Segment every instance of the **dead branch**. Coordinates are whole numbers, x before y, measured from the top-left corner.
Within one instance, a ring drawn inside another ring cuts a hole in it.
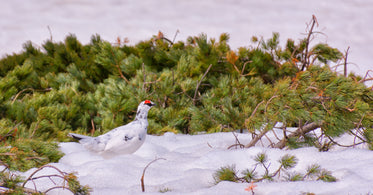
[[[252,118],[254,116],[257,111],[257,110],[262,103],[264,103],[264,100],[262,101],[258,104],[257,105],[249,118]]]
[[[256,143],[260,140],[261,140],[262,137],[266,135],[265,134],[269,131],[271,130],[267,128],[263,130],[262,130],[259,135],[258,135],[251,140],[249,144],[245,145],[246,148],[250,147],[255,146]],[[265,106],[265,110],[264,112],[266,113],[270,102],[275,98],[279,97],[279,95],[273,95],[267,102]],[[248,119],[248,120],[252,120],[251,119],[257,111],[258,107],[263,103],[264,103],[264,100],[258,104],[251,115]]]
[[[275,98],[279,97],[279,95],[273,95],[267,102],[265,107],[265,111],[264,111],[266,114],[268,106],[271,101]]]
[[[345,56],[343,57],[344,59],[344,76],[347,77],[347,61],[350,47],[349,45],[345,53]]]
[[[0,171],[0,173],[2,173],[6,171],[7,170],[9,170],[9,165],[0,160],[0,165],[5,167],[4,168],[4,169]],[[0,186],[3,186],[1,184],[0,182]]]
[[[265,134],[264,133],[264,137],[269,141],[270,145],[269,146],[273,147],[274,144],[270,138]],[[272,128],[272,130],[273,130],[273,129]]]
[[[351,130],[348,131],[353,135],[354,135],[354,140],[356,140],[356,138],[360,139],[361,141],[366,142],[366,140],[362,137],[357,134],[360,132],[355,133]],[[362,134],[361,132],[360,134]]]
[[[129,82],[129,81],[123,74],[119,66],[119,64],[114,65],[116,66],[121,78],[124,79],[128,84]]]
[[[23,122],[20,122],[18,123],[10,130],[4,135],[0,135],[0,142],[5,140],[9,137],[15,137],[17,133],[18,129],[17,127]]]
[[[193,105],[195,105],[197,99],[196,99],[198,91],[199,88],[203,80],[209,71],[212,66],[212,65],[211,63],[205,72],[200,80],[197,84],[194,95],[193,100]]]
[[[358,135],[359,132],[361,135],[365,134],[359,131],[360,127],[362,124],[362,122],[365,116],[365,114],[363,114],[360,120],[359,121],[359,122],[356,126],[356,134],[353,133],[351,129],[350,132],[355,135],[354,138],[354,144],[356,143],[356,139],[358,138],[364,142],[366,142],[366,140],[365,140],[359,136]]]
[[[144,90],[145,89],[146,77],[145,66],[143,62],[142,64],[143,78],[143,84],[142,89]]]
[[[156,36],[155,40],[164,40],[170,43],[170,45],[173,45],[173,43],[170,39],[166,38],[162,32],[160,31],[159,31],[157,36]],[[177,32],[179,31],[177,31],[174,38],[176,38]]]
[[[57,168],[51,165],[45,165],[40,167],[29,176],[22,185],[22,187],[26,187],[25,186],[28,181],[32,181],[34,179],[33,176],[40,171],[45,168],[51,168],[56,170],[60,175],[64,176],[66,173],[63,172]]]
[[[320,122],[313,122],[300,127],[294,132],[290,134],[286,137],[284,137],[281,141],[274,145],[274,148],[278,148],[283,149],[286,145],[287,141],[289,138],[298,137],[303,135],[307,133],[320,127],[321,127],[322,123],[322,122],[318,121]]]
[[[343,147],[349,148],[350,147],[356,147],[354,146],[359,145],[367,142],[364,141],[357,143],[354,142],[352,145],[343,145],[339,143],[338,142],[333,140],[330,136],[326,135],[325,135],[332,143],[338,146]]]
[[[38,129],[40,122],[40,121],[39,119],[35,126],[30,136],[29,135],[30,140],[34,135],[35,134],[37,129]]]
[[[35,181],[32,181],[34,185],[35,189],[28,188],[23,186],[22,189],[24,193],[29,194],[44,194],[42,193],[43,192],[37,191],[36,186],[34,182]],[[9,171],[9,166],[7,164],[0,160],[0,165],[5,166],[5,168],[1,171],[2,173],[8,170],[10,174],[15,175]],[[6,192],[11,194],[13,191],[12,189],[6,188]],[[2,186],[5,184],[2,182],[0,182],[0,186]],[[61,186],[59,187],[62,188],[62,187],[69,190],[70,192],[71,190],[65,187]],[[43,193],[45,193],[49,191],[48,189],[46,192]],[[59,174],[58,177],[60,177]],[[0,194],[2,194],[1,191]]]
[[[232,131],[233,136],[234,135],[236,142],[236,143],[228,147],[227,149],[232,149],[230,148],[236,147],[236,150],[238,145],[241,149],[242,148],[246,147],[242,144],[240,142],[236,134],[234,134],[236,133]]]
[[[314,34],[313,29],[316,23],[318,25],[317,19],[315,15],[312,15],[311,26],[308,32],[308,34],[306,40],[306,46],[303,56],[304,61],[302,66],[301,71],[302,71],[310,65],[309,52],[309,45],[311,40],[311,36]]]
[[[245,70],[247,64],[253,62],[251,61],[246,61],[243,65],[241,72],[241,77],[244,73],[244,69]]]
[[[178,34],[181,32],[177,29],[177,31],[175,33],[172,43],[174,43]]]
[[[115,55],[113,50],[110,50],[111,52],[112,57],[114,58],[115,64],[114,66],[116,66],[117,70],[120,75],[120,77],[126,81],[128,84],[129,82],[129,81],[123,74],[120,68],[119,63],[115,58]]]
[[[167,160],[163,158],[157,158],[153,160],[147,164],[143,170],[142,176],[140,180],[141,182],[141,183],[142,192],[146,192],[145,191],[144,177],[146,169],[153,163],[157,161],[162,159],[163,160]]]
[[[254,137],[254,133],[251,135],[253,135],[252,140],[250,143],[245,146],[246,148],[254,146],[264,134],[261,134],[265,132],[262,132],[260,133],[260,134]],[[251,120],[252,117],[254,116],[258,109],[260,105],[264,103],[264,100],[262,101],[258,104],[257,105],[252,113],[248,119],[246,119],[246,121]]]
[[[12,104],[17,100],[18,96],[24,92],[29,90],[33,92],[36,91],[50,91],[53,89],[51,88],[41,89],[37,90],[32,88],[26,88],[17,93],[13,100],[12,101],[11,105]]]
[[[280,138],[279,138],[274,130],[275,129],[271,129],[271,130],[273,134],[277,140],[280,140]]]
[[[53,42],[53,37],[51,29],[49,25],[47,25],[48,30],[50,35],[50,41]]]
[[[67,190],[74,194],[74,192],[70,189],[64,186],[56,186],[51,188],[50,188],[44,192],[45,194],[49,192],[50,191],[57,189],[61,189],[61,188],[65,190]]]
[[[95,127],[94,121],[92,117],[91,118],[91,124],[92,128],[90,134],[91,132],[91,136],[93,136],[96,130]]]
[[[373,70],[368,70],[365,75],[363,79],[358,82],[360,83],[364,83],[364,82],[373,80],[373,76],[372,76],[368,73],[373,72]],[[371,87],[371,90],[373,90],[373,84]]]
[[[246,149],[247,148],[257,145],[256,144],[260,139],[261,141],[261,138],[271,129],[264,129],[264,130],[260,132],[260,134],[255,137],[251,140],[249,144],[245,145]]]
[[[73,193],[75,193],[69,188],[68,181],[69,183],[69,178],[67,173],[63,172],[59,169],[51,165],[45,165],[39,168],[35,171],[26,179],[22,185],[22,189],[23,188],[25,192],[30,193],[43,193],[43,194],[55,189],[59,189],[61,188],[69,191]],[[58,178],[63,180],[63,184],[60,186],[55,186],[48,189],[44,192],[42,192],[38,191],[36,185],[34,181],[42,178],[49,178],[50,181],[55,185],[57,185],[53,178]],[[38,176],[34,177],[34,175],[43,169],[45,168],[51,168],[57,171],[58,173],[59,174],[54,174]],[[34,185],[34,187],[35,189],[26,188],[25,186],[30,180]]]

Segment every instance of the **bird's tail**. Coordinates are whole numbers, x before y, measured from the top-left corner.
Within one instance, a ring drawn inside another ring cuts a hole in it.
[[[86,138],[90,138],[92,137],[88,136],[72,133],[69,133],[68,136],[73,138],[77,140],[86,139]]]

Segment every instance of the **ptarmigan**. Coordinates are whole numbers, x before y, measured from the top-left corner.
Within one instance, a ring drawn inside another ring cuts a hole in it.
[[[148,124],[147,116],[150,109],[157,104],[149,100],[145,100],[139,104],[136,116],[134,120],[126,125],[118,127],[106,133],[97,137],[93,137],[87,136],[71,133],[68,136],[78,140],[84,147],[91,151],[103,154],[115,155],[116,154],[129,154],[133,153],[139,149],[144,142],[146,136]]]

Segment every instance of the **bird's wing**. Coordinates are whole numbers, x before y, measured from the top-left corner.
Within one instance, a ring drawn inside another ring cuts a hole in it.
[[[124,148],[131,147],[131,143],[137,140],[142,127],[141,123],[138,123],[134,121],[126,125],[117,128],[107,133],[107,136],[110,136],[104,150],[107,151],[113,150],[115,148],[119,148],[117,147]]]

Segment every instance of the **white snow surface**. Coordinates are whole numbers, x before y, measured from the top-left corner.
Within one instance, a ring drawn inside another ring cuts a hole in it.
[[[317,17],[319,25],[317,29],[325,35],[318,35],[314,42],[325,42],[343,52],[350,46],[349,62],[354,63],[347,69],[364,76],[367,70],[372,69],[373,39],[373,1],[363,0],[280,0],[202,0],[144,0],[140,1],[130,0],[14,0],[1,0],[0,13],[0,56],[21,51],[23,43],[29,40],[39,47],[46,40],[51,38],[55,41],[62,41],[70,33],[75,34],[82,43],[88,43],[92,35],[97,33],[104,39],[114,43],[118,36],[122,39],[127,37],[131,44],[148,39],[160,31],[172,40],[178,30],[176,41],[180,40],[185,41],[187,37],[205,33],[211,38],[216,38],[222,33],[229,33],[231,48],[246,47],[251,45],[250,40],[252,36],[263,36],[265,40],[271,37],[272,32],[280,32],[281,47],[289,37],[297,41],[305,36],[306,26],[313,14]],[[244,183],[222,182],[216,185],[213,179],[214,172],[222,166],[235,165],[238,172],[256,165],[252,157],[261,152],[266,152],[271,162],[271,170],[276,168],[280,157],[286,154],[295,155],[300,161],[293,171],[304,172],[307,166],[317,163],[331,172],[339,181],[332,183],[317,181],[287,182],[261,182],[256,184],[255,194],[299,194],[310,192],[317,194],[366,194],[373,193],[373,153],[364,146],[357,148],[336,148],[328,152],[319,152],[314,148],[304,148],[293,150],[268,149],[268,143],[247,149],[228,150],[227,147],[235,143],[235,139],[232,133],[220,133],[204,135],[178,135],[167,133],[162,136],[148,136],[143,146],[135,154],[115,156],[111,158],[105,158],[87,151],[78,143],[61,143],[60,148],[66,155],[57,163],[51,164],[66,172],[76,172],[82,184],[91,186],[94,194],[141,194],[140,180],[144,167],[155,158],[162,158],[149,166],[145,174],[145,184],[146,194],[159,194],[160,190],[170,189],[166,194],[252,194],[244,190],[249,184]],[[247,143],[251,140],[249,134],[237,134],[242,143]],[[52,186],[49,179],[36,181],[41,183],[40,187],[46,189]],[[49,194],[70,194],[66,191],[54,191]],[[344,136],[340,140],[351,142],[351,136]],[[50,169],[46,169],[39,174],[55,173]],[[26,177],[36,169],[32,169],[22,174]],[[27,186],[33,189],[33,183],[29,182]]]
[[[341,195],[346,194],[366,194],[373,193],[373,152],[360,145],[356,148],[343,148],[335,147],[329,152],[320,152],[315,148],[309,147],[292,150],[281,150],[267,147],[269,142],[265,140],[254,147],[243,149],[226,149],[237,141],[232,133],[224,133],[189,135],[167,133],[162,136],[148,136],[143,146],[135,154],[114,156],[109,159],[89,152],[76,142],[60,143],[61,150],[66,154],[59,162],[51,164],[66,172],[75,172],[78,176],[81,184],[90,186],[93,190],[92,194],[141,194],[140,178],[146,165],[154,159],[159,158],[146,169],[144,180],[146,194],[161,194],[160,190],[168,189],[167,194],[252,194],[244,189],[250,185],[246,183],[222,182],[215,184],[213,177],[215,171],[222,167],[234,165],[240,177],[243,170],[254,168],[255,164],[254,157],[259,153],[265,152],[269,158],[271,173],[279,167],[278,160],[285,154],[295,155],[299,160],[297,166],[293,168],[291,172],[305,173],[308,166],[318,164],[329,171],[337,178],[337,182],[308,181],[288,182],[281,180],[273,182],[258,182],[255,191],[255,195],[286,194],[300,194],[304,193],[327,194],[336,194]],[[49,179],[37,181],[38,189],[42,190],[53,186]],[[251,135],[238,133],[237,136],[241,143],[248,143],[251,139]],[[342,143],[352,143],[353,137],[345,135],[338,139]],[[70,194],[66,191],[53,191],[49,194]],[[39,174],[51,174],[55,173],[50,169],[46,169]],[[22,174],[26,176],[30,175],[36,169],[32,169]],[[33,184],[29,182],[27,186],[33,189]],[[258,173],[262,174],[263,170],[257,168]],[[273,135],[268,136],[273,139]]]
[[[188,36],[195,36],[201,33],[205,33],[210,37],[218,38],[221,33],[230,33],[230,44],[232,48],[245,47],[251,45],[250,41],[252,36],[262,36],[266,39],[270,38],[273,32],[280,32],[281,46],[283,46],[288,38],[298,40],[305,37],[306,23],[309,23],[313,14],[317,17],[319,26],[316,30],[325,34],[318,35],[314,43],[325,42],[343,52],[350,46],[348,61],[353,64],[349,65],[348,70],[364,76],[368,69],[372,70],[373,36],[373,1],[365,0],[280,0],[188,0],[141,0],[51,0],[47,1],[39,0],[1,0],[0,13],[0,56],[20,51],[24,42],[31,40],[36,46],[40,46],[44,41],[51,38],[55,41],[62,41],[70,33],[75,34],[82,43],[88,43],[92,35],[97,33],[110,42],[116,42],[117,37],[130,39],[130,45],[148,39],[161,31],[172,41],[177,29],[180,33],[176,36],[176,41],[181,40],[185,41]]]

